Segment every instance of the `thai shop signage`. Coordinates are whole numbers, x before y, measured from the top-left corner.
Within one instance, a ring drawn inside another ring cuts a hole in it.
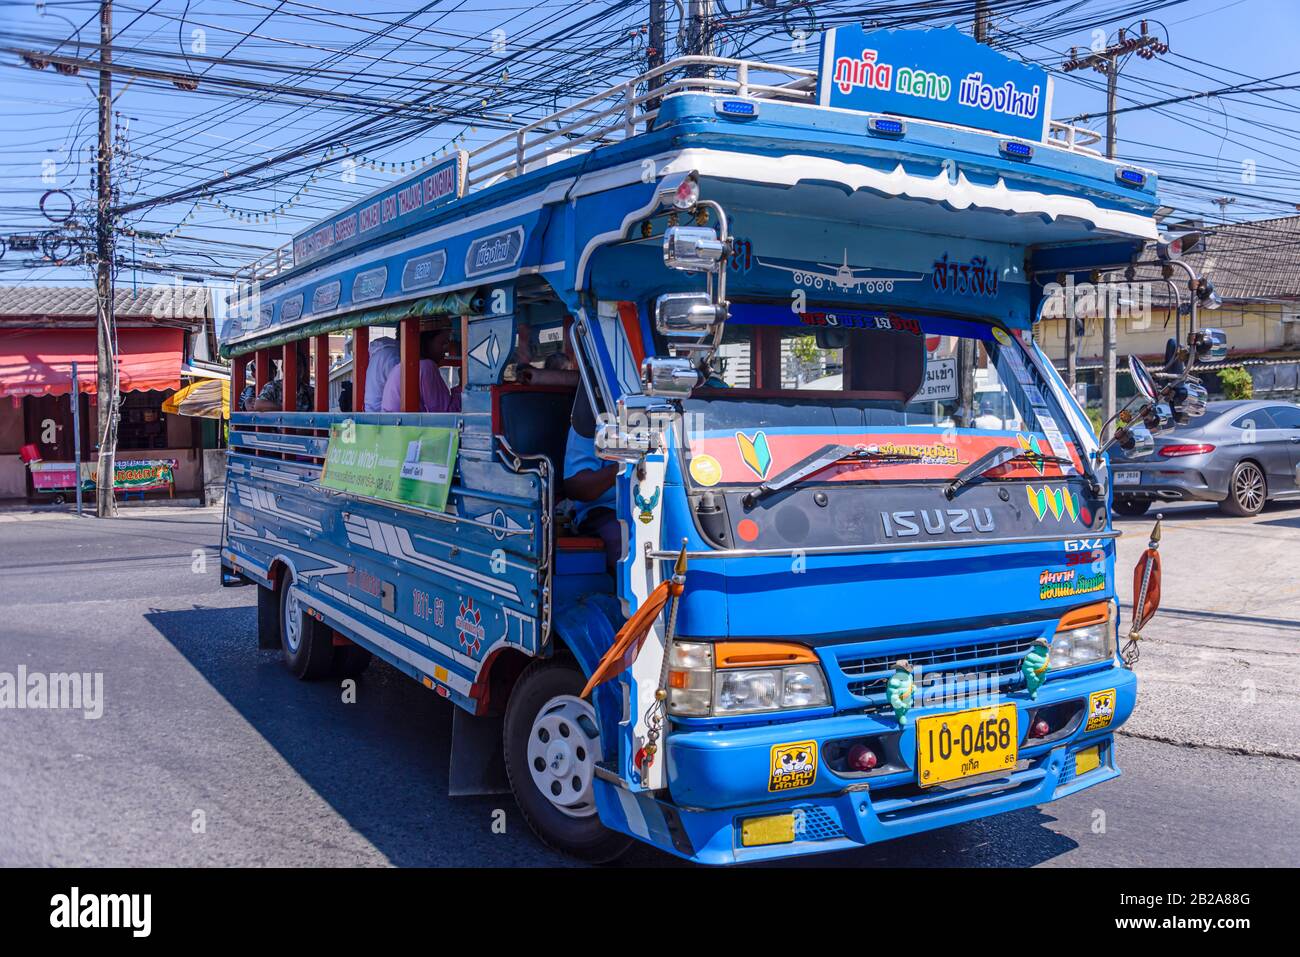
[[[823,33],[819,82],[819,103],[824,106],[939,121],[1036,141],[1047,139],[1052,84],[1046,70],[1004,56],[955,28],[864,31],[860,25],[847,25]]]
[[[413,426],[365,425],[347,421],[332,424],[321,485],[327,488],[391,502],[445,511],[457,454],[459,433],[455,429]]]
[[[421,211],[438,207],[464,195],[467,161],[467,153],[457,149],[450,157],[368,197],[296,235],[293,241],[294,262],[296,266],[379,237],[394,233],[410,225]]]

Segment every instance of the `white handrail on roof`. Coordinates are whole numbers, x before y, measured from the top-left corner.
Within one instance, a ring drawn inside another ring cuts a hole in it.
[[[659,116],[659,101],[676,93],[732,94],[753,99],[783,101],[815,105],[817,70],[732,58],[696,55],[681,57],[504,134],[468,153],[467,188],[481,188],[500,179],[517,176],[557,156],[564,158],[574,155],[575,148],[617,142],[636,135]],[[1090,146],[1101,141],[1099,133],[1051,120],[1047,145],[1093,156],[1102,155]],[[237,281],[245,276],[249,282],[271,277],[294,266],[291,241],[260,258],[235,275]],[[787,78],[780,83],[755,83],[752,74],[767,74]],[[648,81],[662,77],[662,85],[651,89]]]

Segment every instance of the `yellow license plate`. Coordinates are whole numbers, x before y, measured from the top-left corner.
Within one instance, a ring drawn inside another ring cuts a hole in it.
[[[742,822],[742,845],[748,847],[794,842],[794,815],[790,813],[747,819]]]
[[[1018,752],[1017,709],[1013,703],[939,715],[922,717],[917,720],[917,758],[918,780],[921,786],[931,786],[967,777],[1014,769]]]

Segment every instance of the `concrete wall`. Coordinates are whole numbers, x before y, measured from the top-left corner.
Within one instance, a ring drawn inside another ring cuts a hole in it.
[[[8,397],[0,397],[0,499],[23,498],[26,494],[26,468],[17,455],[24,439],[24,412],[21,400],[17,402]]]
[[[22,463],[17,454],[0,453],[0,499],[24,498],[26,494],[26,466]]]
[[[1200,325],[1223,328],[1227,334],[1232,355],[1252,355],[1274,350],[1300,347],[1300,322],[1283,322],[1283,316],[1300,313],[1300,305],[1226,303],[1218,311],[1200,311]],[[1149,319],[1140,316],[1120,318],[1117,324],[1117,351],[1119,355],[1162,356],[1167,339],[1174,335],[1174,322],[1168,310],[1154,309]],[[1036,336],[1040,345],[1053,360],[1063,364],[1065,355],[1065,319],[1042,319]],[[1080,362],[1101,361],[1103,349],[1101,319],[1086,320],[1086,331],[1079,348]]]

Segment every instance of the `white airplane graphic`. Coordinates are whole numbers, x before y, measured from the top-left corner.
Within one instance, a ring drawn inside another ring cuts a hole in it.
[[[921,281],[922,276],[881,276],[873,275],[874,270],[868,267],[853,267],[849,265],[846,247],[842,264],[814,263],[826,272],[789,260],[765,260],[756,257],[758,264],[771,268],[792,273],[796,283],[818,289],[833,287],[852,292],[891,292],[895,283]]]

